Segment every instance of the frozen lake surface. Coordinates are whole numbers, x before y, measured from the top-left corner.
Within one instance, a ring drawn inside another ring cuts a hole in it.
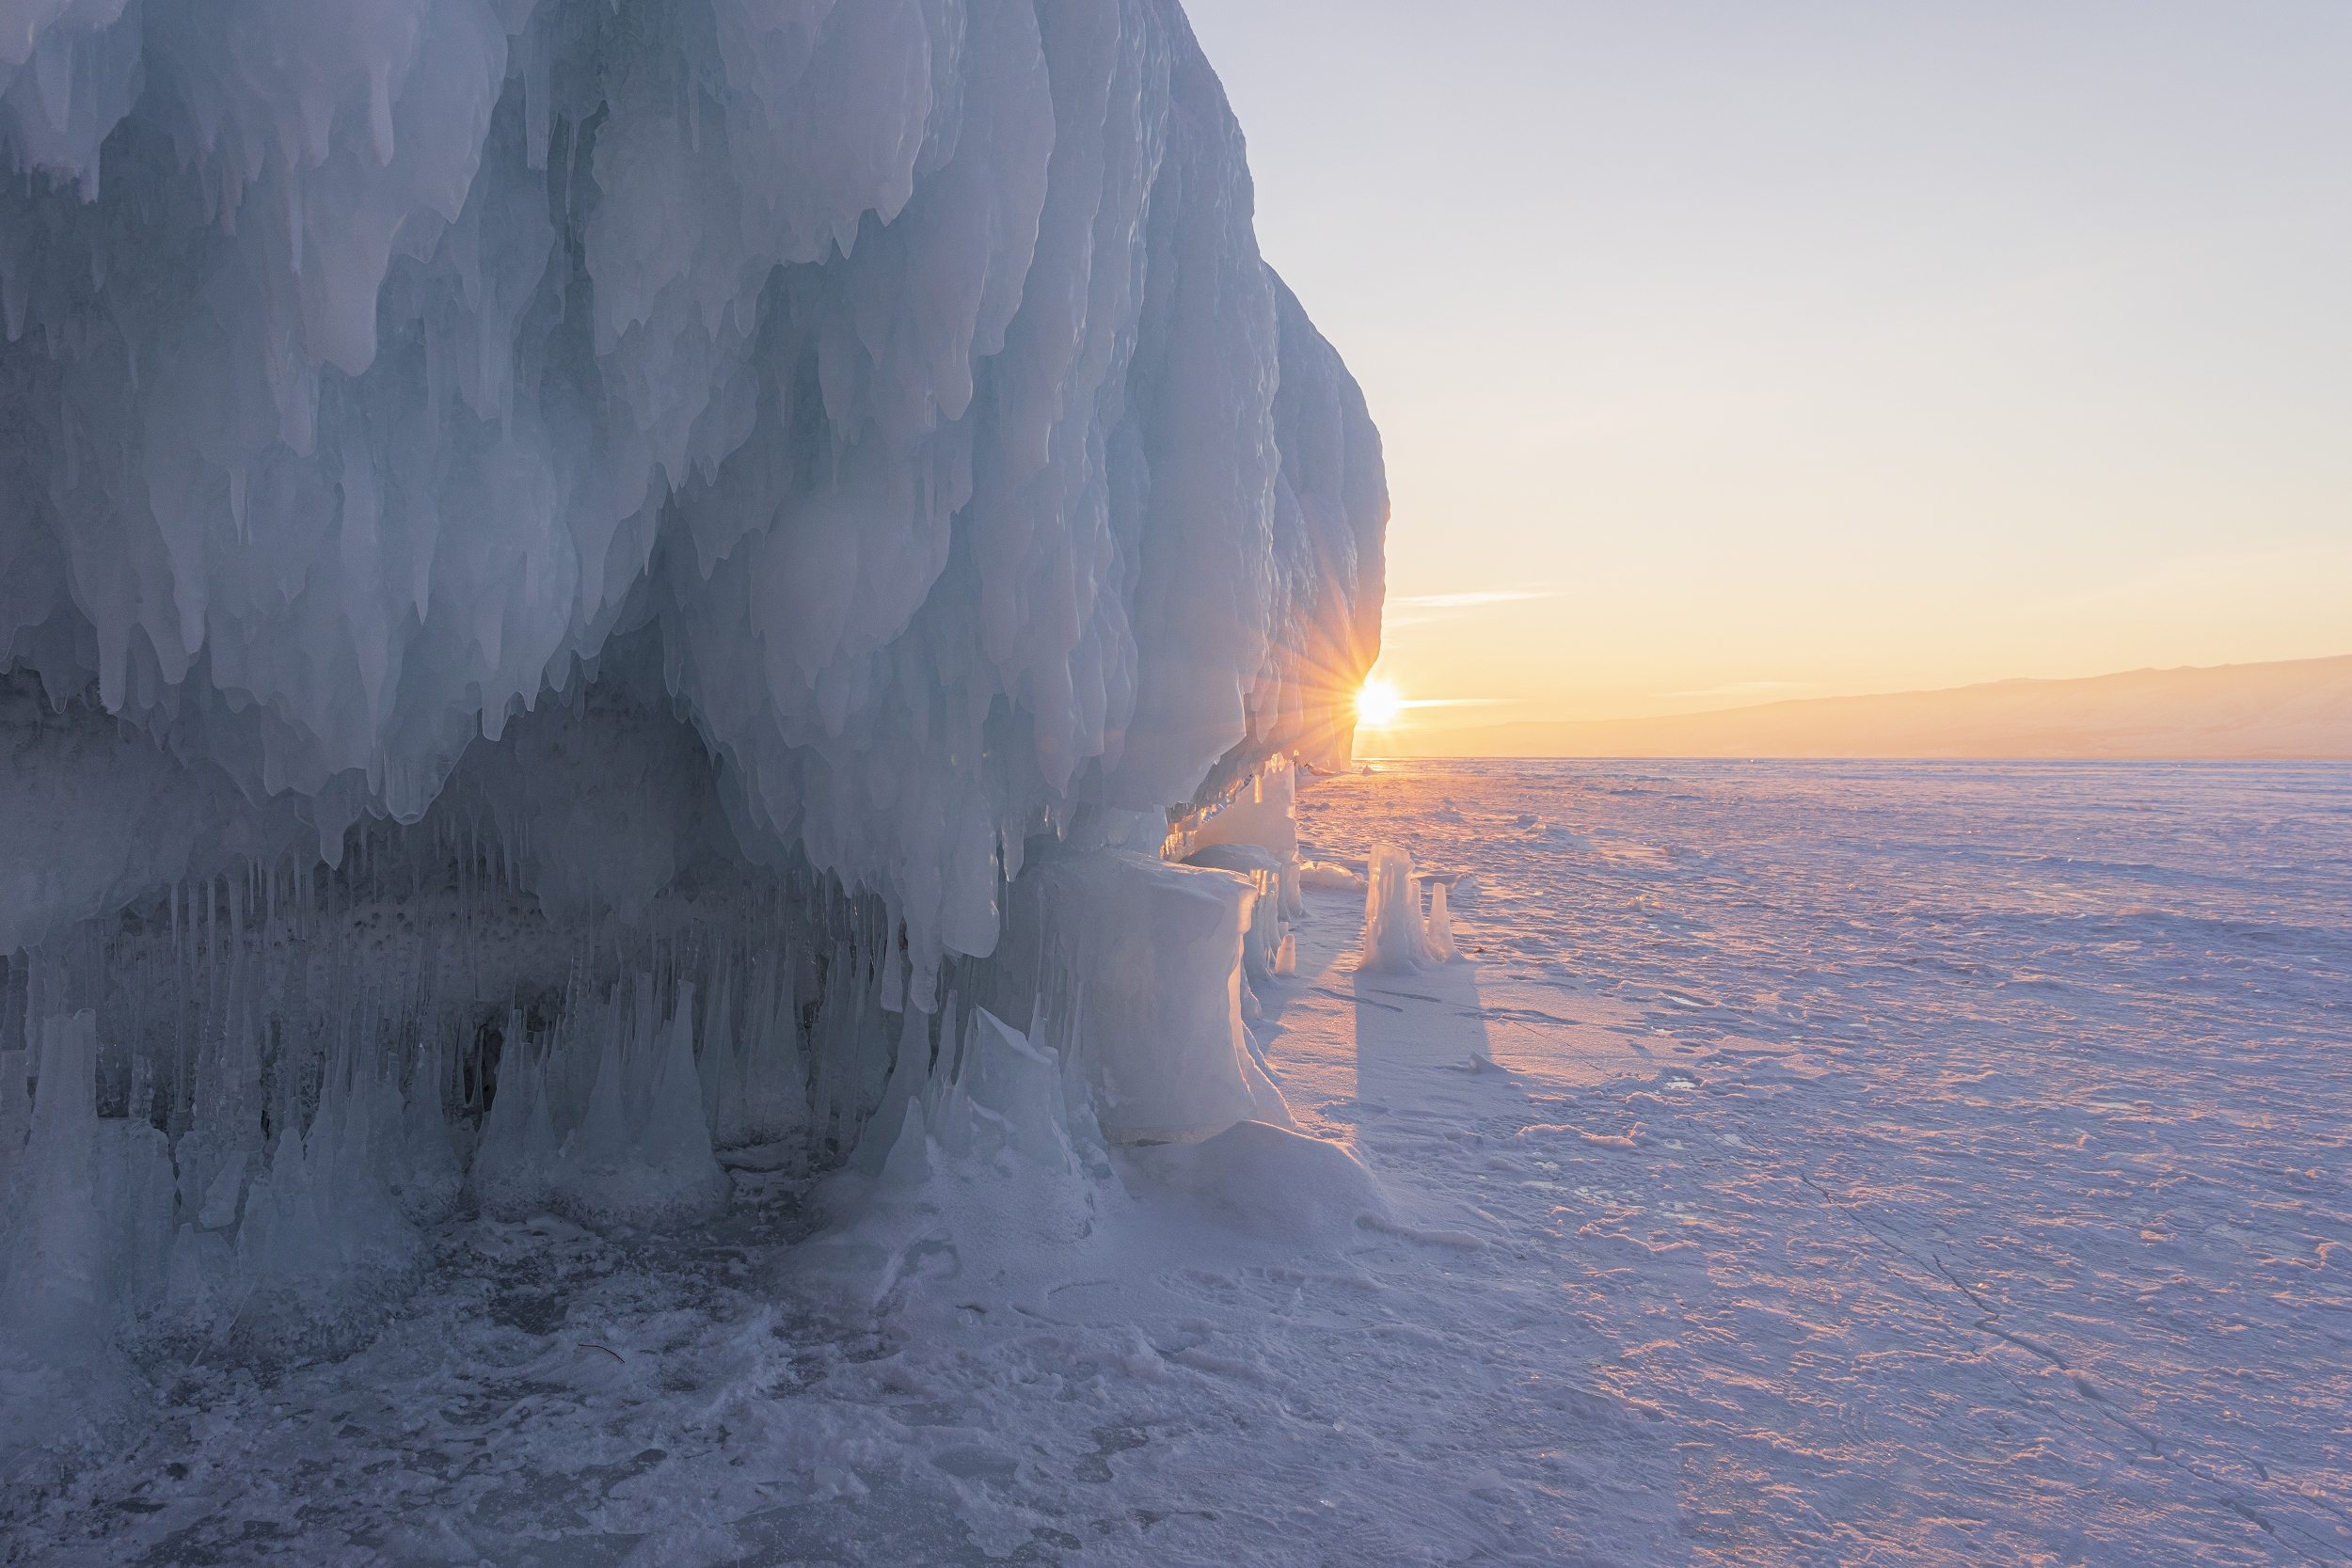
[[[1320,858],[1359,857],[1383,839],[1477,881],[1454,904],[1465,961],[1407,977],[1353,973],[1359,898],[1312,891],[1296,978],[1269,987],[1256,1032],[1302,1130],[1350,1147],[1388,1189],[1390,1227],[1293,1226],[1285,1203],[1136,1222],[1039,1277],[980,1282],[947,1313],[842,1313],[810,1275],[808,1235],[854,1185],[777,1196],[689,1239],[597,1238],[555,1221],[445,1227],[434,1278],[372,1348],[338,1363],[258,1369],[150,1362],[158,1410],[119,1456],[6,1505],[11,1562],[1066,1563],[1774,1562],[2290,1563],[2352,1561],[2352,768],[2261,766],[1425,762],[1319,782],[1303,796],[1301,831]]]

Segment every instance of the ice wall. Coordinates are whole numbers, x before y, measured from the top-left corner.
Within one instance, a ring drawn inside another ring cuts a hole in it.
[[[94,681],[97,703],[252,800],[301,816],[330,863],[359,815],[421,818],[469,742],[586,676],[616,633],[657,627],[667,683],[723,770],[741,827],[880,896],[903,925],[917,1006],[941,955],[991,950],[998,879],[1028,835],[1087,805],[1145,813],[1191,797],[1218,758],[1283,750],[1345,756],[1344,698],[1375,648],[1385,505],[1376,436],[1345,368],[1256,255],[1242,137],[1178,8],[1162,0],[24,0],[0,24],[0,646],[58,700]],[[15,884],[14,940],[189,869],[187,832],[124,842],[105,892]]]
[[[1353,692],[1377,649],[1386,503],[1377,435],[1341,359],[1256,254],[1241,132],[1171,0],[1,0],[0,8],[0,1382],[29,1388],[125,1326],[210,1354],[333,1348],[420,1268],[424,1230],[462,1205],[638,1227],[692,1220],[741,1184],[886,1150],[910,1104],[939,1109],[975,1011],[1051,1033],[1086,1127],[1148,1141],[1282,1114],[1239,1021],[1295,913],[1286,760],[1345,761]]]

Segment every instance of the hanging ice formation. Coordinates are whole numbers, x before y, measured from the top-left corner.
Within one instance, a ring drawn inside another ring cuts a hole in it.
[[[630,1226],[673,1224],[727,1200],[722,1162],[801,1168],[848,1158],[889,1094],[902,1110],[976,1005],[1018,1030],[1047,993],[1113,1135],[1189,1138],[1266,1107],[1238,1022],[1249,969],[1279,965],[1289,860],[1284,759],[1343,760],[1351,693],[1376,649],[1386,504],[1377,436],[1339,357],[1257,256],[1241,133],[1172,0],[0,0],[0,1155],[8,1321],[82,1330],[130,1319],[326,1337],[416,1267],[418,1227],[463,1201]],[[1184,829],[1243,807],[1221,872],[1174,866],[1216,840]]]

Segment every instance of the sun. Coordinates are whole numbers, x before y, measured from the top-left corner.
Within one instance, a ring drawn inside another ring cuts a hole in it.
[[[1400,718],[1404,704],[1403,696],[1391,683],[1375,677],[1366,681],[1359,691],[1356,704],[1359,724],[1376,730],[1389,728]]]

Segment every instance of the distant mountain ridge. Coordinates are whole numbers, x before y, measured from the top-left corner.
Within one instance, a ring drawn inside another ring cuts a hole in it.
[[[1513,723],[1396,736],[1386,754],[1415,756],[1580,756],[2181,759],[2352,759],[2352,655],[2313,659],[2131,672],[2069,680],[2015,679],[1945,689],[1778,702],[1756,706],[1636,720]]]

